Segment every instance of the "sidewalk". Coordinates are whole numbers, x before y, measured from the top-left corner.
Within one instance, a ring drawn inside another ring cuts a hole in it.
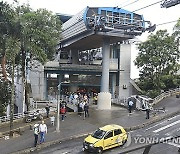
[[[160,119],[164,118],[164,116],[168,117],[169,116],[173,116],[173,114],[179,114],[180,112],[179,107],[180,109],[180,99],[175,98],[175,96],[170,97],[164,100],[159,104],[156,105],[161,107],[165,106],[167,111],[167,112],[163,113],[161,112],[152,118],[152,114],[149,120],[145,119],[145,112],[141,111],[134,111],[132,115],[129,116],[127,109],[117,106],[112,106],[112,110],[98,110],[94,105],[90,107],[90,117],[83,120],[83,117],[79,117],[76,113],[68,113],[64,122],[60,121],[60,133],[55,132],[56,126],[51,126],[49,118],[45,120],[48,127],[48,134],[46,135],[46,139],[45,143],[37,146],[37,149],[40,149],[44,147],[49,146],[53,144],[58,143],[63,140],[67,140],[72,138],[76,138],[80,136],[85,136],[93,131],[99,127],[103,126],[107,124],[118,124],[124,127],[128,130],[137,129],[141,127],[145,126]],[[21,136],[13,138],[7,140],[1,139],[0,142],[0,147],[1,153],[6,154],[21,151],[17,153],[24,153],[29,152],[34,150],[33,145],[34,138],[33,133],[29,126],[25,126],[28,127],[24,131]],[[22,127],[26,125],[26,123],[21,123]],[[0,128],[0,131],[6,129],[4,128]],[[7,132],[9,129],[7,126]],[[18,123],[18,128],[20,125]]]

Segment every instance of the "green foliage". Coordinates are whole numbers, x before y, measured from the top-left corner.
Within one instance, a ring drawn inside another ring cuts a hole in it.
[[[53,13],[44,9],[40,9],[34,12],[28,5],[24,5],[20,6],[17,2],[16,6],[11,5],[11,6],[4,2],[0,2],[0,57],[6,57],[7,63],[9,67],[9,74],[10,72],[13,84],[14,79],[14,75],[15,64],[21,65],[23,77],[25,78],[25,61],[32,60],[37,60],[42,63],[45,63],[48,59],[52,59],[54,54],[56,51],[56,47],[60,40],[61,27],[61,23],[57,16],[52,14]],[[11,106],[14,104],[13,100],[14,96],[12,91],[11,101],[4,101],[0,100],[2,105],[12,101]],[[11,83],[11,89],[14,89],[14,85]],[[29,59],[26,58],[27,55],[30,55]],[[1,81],[3,85],[4,81]],[[10,97],[7,98],[10,99]]]
[[[6,107],[10,102],[11,96],[11,89],[10,85],[11,86],[9,82],[8,81],[4,81],[0,80],[0,97],[1,95],[0,100],[0,116],[1,116],[5,115]]]
[[[139,86],[145,91],[147,95],[151,95],[151,97],[154,97],[159,94],[161,90],[166,90],[171,88],[175,88],[177,85],[177,78],[176,74],[179,69],[179,64],[178,64],[180,53],[178,49],[178,46],[174,36],[170,36],[167,32],[166,30],[160,30],[155,33],[157,34],[152,34],[149,36],[147,41],[143,42],[138,45],[139,53],[135,61],[135,65],[140,69],[140,79]]]
[[[17,8],[17,11],[19,15],[20,29],[20,39],[21,45],[25,51],[26,53],[30,53],[32,59],[31,60],[35,59],[41,62],[41,63],[45,63],[48,59],[52,59],[54,54],[56,51],[56,47],[60,40],[61,27],[61,23],[57,16],[53,15],[52,12],[48,11],[44,9],[40,9],[36,11],[34,11],[27,6],[24,5]]]

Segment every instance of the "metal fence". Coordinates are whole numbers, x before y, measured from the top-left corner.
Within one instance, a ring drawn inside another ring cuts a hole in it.
[[[152,106],[153,106],[158,103],[165,98],[175,95],[180,95],[180,88],[175,88],[177,89],[173,89],[162,93],[160,95],[153,99],[153,101]],[[121,99],[117,98],[114,98],[111,100],[113,104],[115,104],[123,106],[127,106],[127,102],[128,98]]]
[[[13,114],[13,120],[15,120],[23,118],[28,114],[20,113],[15,113],[17,114]],[[4,116],[0,117],[0,123],[6,122],[10,121],[10,115],[6,115],[8,116]],[[41,114],[47,113],[45,112],[47,111],[43,108],[44,109],[38,109]],[[28,113],[32,113],[36,111],[37,109],[36,110],[28,111]]]
[[[171,90],[161,93],[160,95],[155,98],[154,97],[153,104],[154,105],[158,103],[165,98],[175,95],[179,94],[178,95],[180,94],[180,88],[176,88],[176,89]]]

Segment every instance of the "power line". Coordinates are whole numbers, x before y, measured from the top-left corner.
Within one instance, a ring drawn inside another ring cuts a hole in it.
[[[162,2],[162,0],[151,4],[138,9],[131,12],[135,12],[146,8],[152,6],[161,2]]]
[[[128,2],[130,1],[128,0],[126,0],[126,1],[120,4],[120,6],[127,3]]]
[[[177,20],[173,20],[175,21],[171,21],[159,24],[155,25],[158,26],[168,24],[173,23],[179,21]]]
[[[127,6],[131,5],[137,2],[138,1],[140,0],[135,0],[135,1],[125,5],[125,6],[120,7],[123,8]]]

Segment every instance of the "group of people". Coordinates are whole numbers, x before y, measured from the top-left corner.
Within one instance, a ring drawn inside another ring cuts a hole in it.
[[[80,117],[83,113],[84,115],[84,120],[85,118],[85,117],[89,117],[89,107],[88,102],[84,100],[85,101],[83,101],[79,103],[78,104],[78,114]]]
[[[130,99],[128,102],[128,106],[129,114],[132,114],[132,110],[135,106],[135,102],[134,104],[133,100]],[[146,112],[146,119],[149,119],[150,117],[150,108],[148,104],[147,103],[144,107],[144,109]]]
[[[39,136],[40,136],[40,142],[39,140],[40,144],[44,142],[45,140],[45,135],[47,132],[47,126],[44,122],[43,119],[41,123],[42,124],[35,124],[33,129],[34,131],[34,147],[38,146],[37,145]]]

